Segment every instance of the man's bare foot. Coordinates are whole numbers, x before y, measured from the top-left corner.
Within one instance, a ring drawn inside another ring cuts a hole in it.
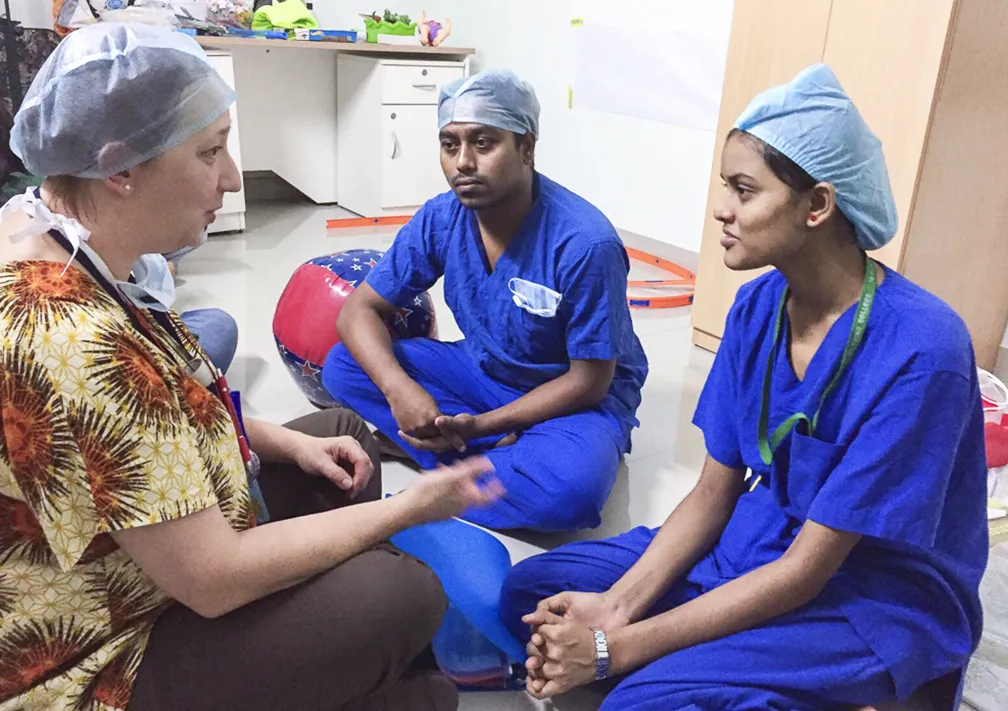
[[[516,443],[518,437],[518,433],[512,433],[499,440],[494,446],[494,448],[500,448],[510,446]]]
[[[380,431],[376,430],[374,435],[380,446],[380,453],[383,458],[387,457],[397,459],[411,460],[409,455],[395,442]]]

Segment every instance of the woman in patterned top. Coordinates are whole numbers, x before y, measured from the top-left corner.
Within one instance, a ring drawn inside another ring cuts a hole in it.
[[[377,447],[363,422],[349,411],[330,410],[283,427],[246,419],[248,451],[224,383],[175,314],[156,301],[157,280],[140,258],[197,243],[226,192],[238,190],[240,177],[226,147],[233,95],[190,37],[154,28],[96,24],[66,38],[36,79],[14,125],[12,145],[31,171],[48,177],[41,191],[16,198],[0,212],[0,711],[19,709],[455,709],[458,693],[432,666],[427,649],[447,603],[433,572],[383,541],[406,526],[451,516],[497,497],[497,485],[478,483],[487,465],[475,460],[429,474],[401,494],[382,501]],[[256,526],[249,481],[269,515],[268,525]]]

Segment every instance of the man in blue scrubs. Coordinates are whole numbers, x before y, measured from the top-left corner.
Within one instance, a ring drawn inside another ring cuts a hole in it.
[[[336,325],[342,342],[331,351],[323,371],[323,383],[336,400],[357,411],[425,468],[479,451],[489,456],[507,493],[496,505],[466,513],[467,520],[494,528],[524,528],[549,531],[595,527],[615,479],[621,456],[627,452],[648,364],[633,330],[626,298],[628,256],[614,228],[598,209],[533,169],[540,107],[531,86],[511,73],[492,70],[444,86],[438,108],[442,167],[452,190],[429,201],[399,233],[391,249],[347,301]],[[392,342],[384,321],[408,306],[443,276],[446,300],[465,338],[455,344],[422,339]]]

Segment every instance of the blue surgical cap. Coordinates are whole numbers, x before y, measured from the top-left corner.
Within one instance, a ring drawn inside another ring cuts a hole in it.
[[[13,123],[11,147],[32,174],[46,177],[63,175],[102,180],[163,154],[198,133],[228,110],[236,95],[214,69],[201,47],[192,37],[164,28],[137,24],[99,23],[78,29],[62,41],[37,74]]]
[[[832,184],[835,188],[838,207],[853,225],[858,243],[865,250],[879,249],[894,237],[898,227],[898,217],[880,141],[868,127],[830,68],[823,64],[816,64],[801,71],[790,83],[772,88],[758,95],[736,120],[735,127],[758,138],[791,159],[815,180]]]
[[[438,114],[439,130],[451,123],[474,123],[490,126],[522,135],[530,133],[538,138],[540,106],[532,86],[508,70],[488,70],[467,78],[456,80],[441,87]]]

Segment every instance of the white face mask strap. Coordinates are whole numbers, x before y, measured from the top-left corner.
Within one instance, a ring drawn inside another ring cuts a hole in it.
[[[52,212],[36,195],[33,187],[23,194],[12,199],[0,209],[0,220],[16,211],[24,212],[30,219],[29,225],[10,236],[13,241],[45,233],[52,229],[59,231],[72,246],[71,255],[59,276],[64,276],[80,252],[85,253],[105,279],[139,307],[168,310],[174,299],[174,282],[168,283],[169,274],[165,262],[163,275],[151,267],[163,265],[150,264],[141,259],[134,268],[139,285],[116,280],[103,259],[86,243],[91,233],[75,219]],[[160,282],[146,289],[142,283],[149,277]],[[157,302],[153,305],[146,297],[151,297]]]
[[[64,276],[69,269],[73,263],[80,248],[80,244],[74,244],[69,261],[65,265],[63,269],[60,274],[60,279]]]
[[[21,211],[30,218],[29,225],[9,236],[12,241],[16,242],[32,236],[38,236],[54,229],[64,235],[73,248],[70,259],[61,273],[61,278],[73,262],[80,247],[90,236],[89,231],[79,222],[72,218],[52,212],[36,194],[36,188],[29,188],[26,192],[13,198],[0,209],[0,221],[15,211]]]

